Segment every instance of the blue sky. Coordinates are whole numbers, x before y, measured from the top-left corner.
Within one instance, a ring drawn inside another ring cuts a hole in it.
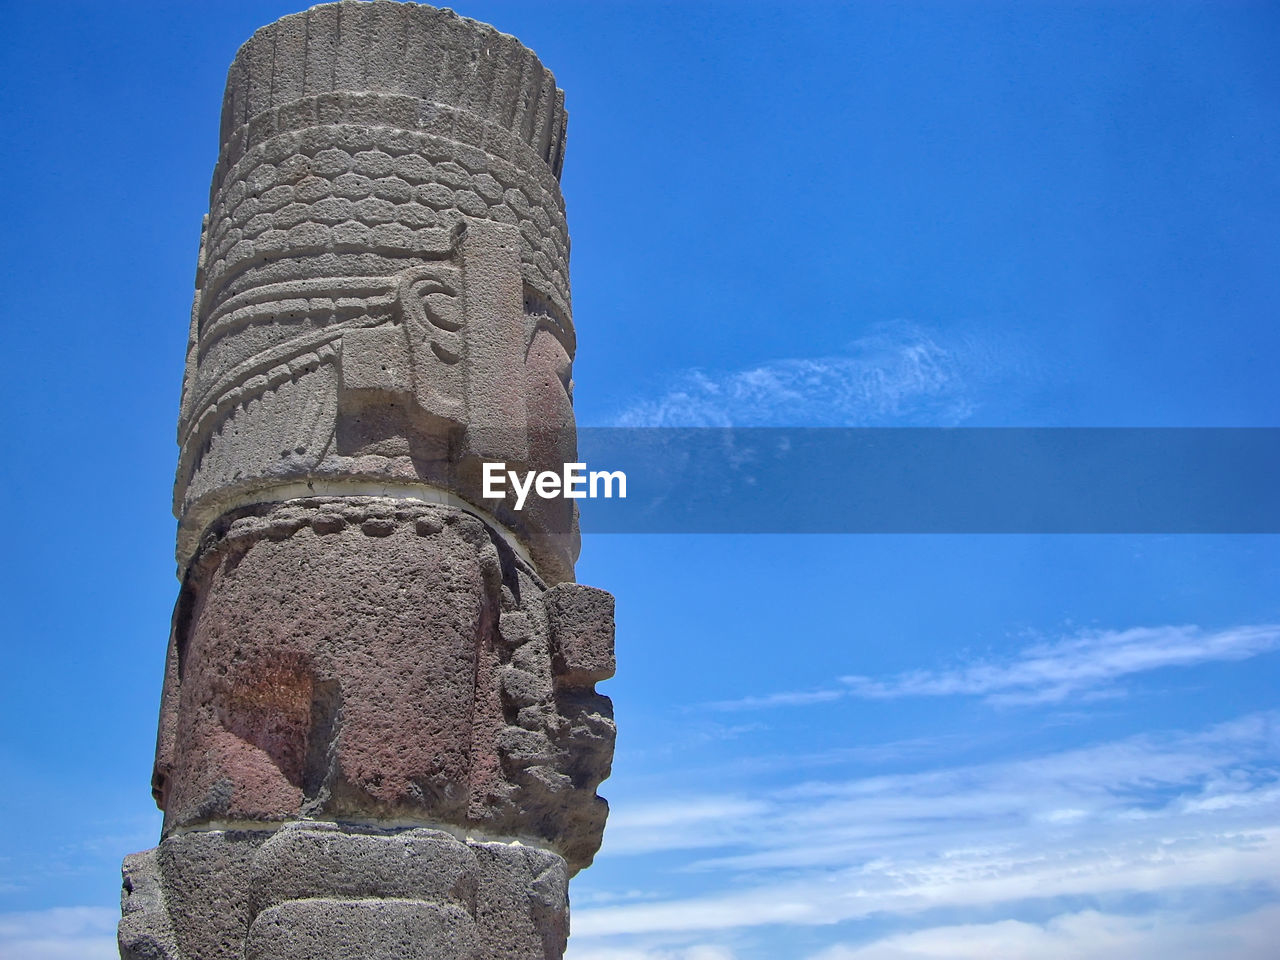
[[[590,424],[1279,426],[1274,372],[1280,351],[1280,68],[1275,7],[1241,3],[474,3],[460,7],[536,48],[566,90],[571,119],[564,183],[573,241],[578,420]],[[908,960],[1271,957],[1280,927],[1280,549],[1266,536],[597,536],[586,538],[578,578],[617,594],[619,676],[607,684],[621,726],[604,851],[574,885],[572,960]],[[173,595],[171,491],[178,393],[200,218],[206,209],[224,70],[252,29],[298,7],[276,2],[6,4],[0,163],[4,216],[0,245],[6,338],[0,479],[9,508],[2,576],[6,628],[0,696],[0,960],[110,958],[121,855],[154,844],[159,824],[148,786],[163,653]]]

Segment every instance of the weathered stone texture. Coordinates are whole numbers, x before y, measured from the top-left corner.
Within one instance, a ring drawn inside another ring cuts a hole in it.
[[[605,810],[594,789],[608,775],[614,732],[609,701],[590,687],[612,673],[611,597],[601,591],[568,582],[544,592],[533,570],[481,521],[464,511],[407,500],[347,497],[303,499],[245,509],[225,516],[190,570],[175,623],[161,725],[175,734],[160,743],[154,786],[169,831],[209,822],[278,821],[301,817],[406,819],[482,828],[490,833],[537,837],[560,848],[575,870],[586,865],[598,844]],[[552,623],[580,649],[594,673],[553,653]]]
[[[614,673],[612,597],[572,581],[579,540],[573,500],[531,499],[524,509],[481,497],[482,462],[501,459],[513,470],[558,469],[577,458],[570,371],[576,346],[568,277],[569,240],[559,182],[565,139],[564,100],[551,75],[517,40],[450,12],[412,4],[339,2],[316,7],[261,29],[239,51],[229,72],[209,214],[203,226],[178,432],[180,454],[174,494],[181,587],[169,644],[152,789],[165,814],[163,842],[126,860],[120,955],[131,960],[264,960],[560,957],[568,934],[567,877],[592,861],[608,809],[595,790],[609,772],[615,731],[610,702],[593,688]]]
[[[263,28],[242,48],[229,73],[220,150],[201,247],[179,430],[182,451],[175,490],[181,566],[190,561],[200,533],[223,509],[292,480],[426,481],[494,511],[528,541],[546,577],[570,580],[578,543],[571,509],[518,514],[501,504],[480,504],[478,484],[467,481],[469,457],[528,463],[530,432],[564,438],[543,454],[543,464],[572,453],[572,420],[567,393],[575,341],[568,280],[569,242],[559,181],[565,126],[563,95],[532,52],[490,27],[429,7],[382,2],[326,4]],[[370,356],[396,359],[394,367],[371,378]]]
[[[383,829],[319,822],[295,822],[275,831],[206,831],[164,839],[158,848],[127,858],[119,940],[123,960],[178,960],[207,957],[246,960],[538,960],[562,955],[567,938],[567,872],[562,857],[543,850],[505,842],[463,841],[442,831],[423,828]]]

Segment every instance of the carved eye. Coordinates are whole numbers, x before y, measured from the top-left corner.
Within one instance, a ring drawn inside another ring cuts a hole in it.
[[[410,294],[422,303],[425,317],[434,325],[441,329],[453,332],[460,330],[463,324],[460,307],[451,291],[436,280],[421,280],[412,285]]]

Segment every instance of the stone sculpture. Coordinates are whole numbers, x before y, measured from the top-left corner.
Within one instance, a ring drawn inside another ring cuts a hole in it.
[[[120,948],[125,960],[296,960],[561,957],[568,930],[567,878],[593,859],[608,808],[594,790],[609,773],[615,731],[609,702],[593,686],[613,673],[613,597],[572,580],[579,539],[571,500],[529,502],[524,510],[479,496],[483,461],[557,470],[576,453],[569,372],[575,349],[568,279],[568,238],[559,181],[566,137],[563,93],[536,57],[512,37],[443,9],[381,1],[328,3],[261,28],[239,51],[229,71],[210,206],[202,233],[179,424],[180,456],[175,489],[180,582],[164,681],[153,789],[165,818],[160,846],[125,859]]]

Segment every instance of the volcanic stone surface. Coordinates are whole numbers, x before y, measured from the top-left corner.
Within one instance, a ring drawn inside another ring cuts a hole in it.
[[[239,51],[229,71],[210,204],[203,226],[178,430],[180,452],[175,487],[180,588],[168,649],[152,792],[165,815],[161,844],[125,860],[119,944],[125,960],[370,960],[560,958],[568,935],[568,881],[598,850],[608,807],[595,790],[610,771],[615,731],[610,702],[593,687],[614,673],[612,596],[573,581],[579,541],[573,500],[482,498],[482,463],[503,460],[511,470],[557,470],[577,458],[570,373],[576,346],[568,278],[568,235],[559,183],[565,140],[564,94],[535,56],[512,37],[443,9],[381,1],[323,4],[260,29]]]

